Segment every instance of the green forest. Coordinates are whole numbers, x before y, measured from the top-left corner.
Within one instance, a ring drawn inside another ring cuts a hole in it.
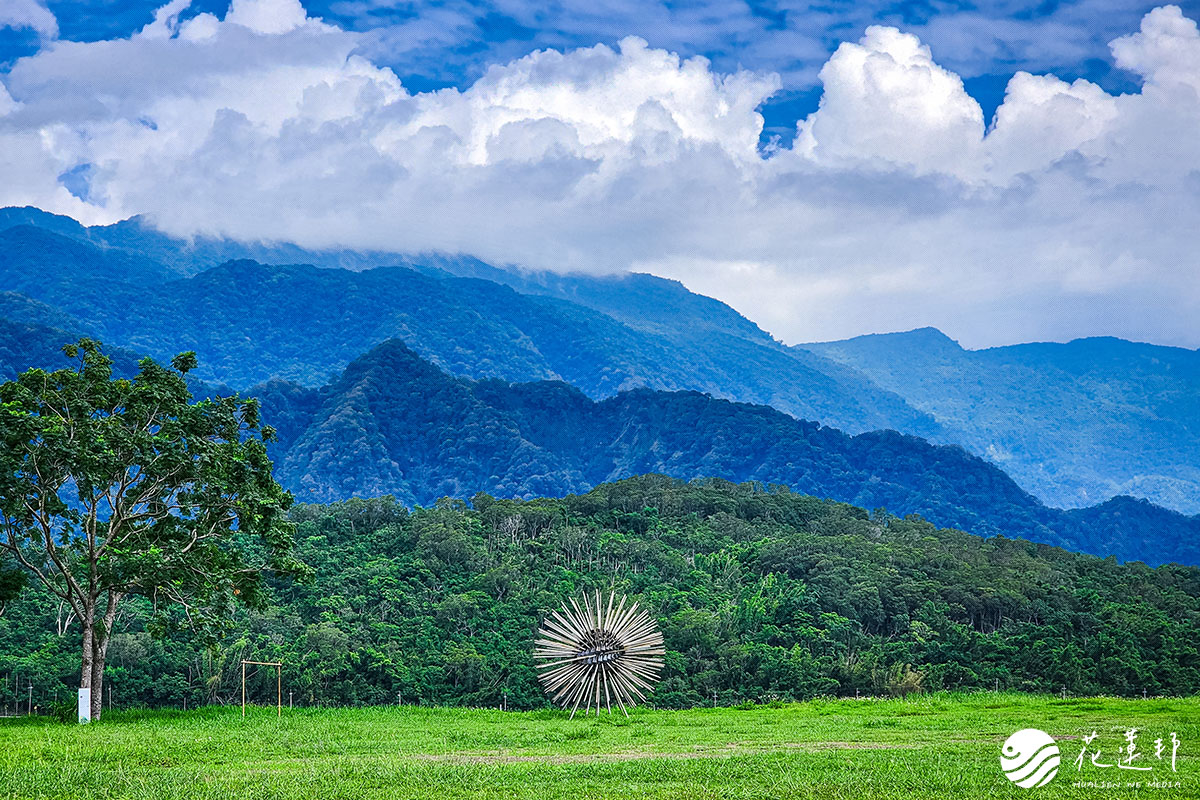
[[[827,695],[898,695],[938,689],[999,689],[1078,694],[1188,694],[1200,690],[1200,568],[1116,562],[1001,536],[986,539],[936,527],[915,516],[902,519],[757,483],[689,482],[646,474],[559,499],[499,500],[483,494],[412,510],[389,497],[293,507],[298,556],[312,571],[296,580],[271,579],[262,611],[238,610],[227,636],[211,640],[174,633],[169,614],[136,597],[124,600],[109,644],[107,682],[114,706],[189,707],[240,701],[240,660],[281,661],[284,705],[432,704],[526,708],[546,706],[530,657],[534,632],[544,613],[585,589],[614,587],[635,597],[660,621],[668,651],[665,676],[651,700],[661,708],[762,703]],[[33,702],[42,708],[73,699],[79,680],[79,624],[38,586],[28,585],[0,611],[0,708]],[[250,701],[266,704],[276,700],[274,670],[251,672]]]

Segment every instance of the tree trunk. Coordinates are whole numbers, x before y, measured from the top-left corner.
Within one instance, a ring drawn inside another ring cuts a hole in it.
[[[92,672],[91,685],[92,689],[91,698],[91,720],[96,721],[100,720],[103,709],[104,675],[104,663],[106,646],[100,645],[101,636],[99,630],[93,640],[93,655],[91,665]]]
[[[93,685],[94,673],[93,669],[95,630],[95,607],[89,605],[83,609],[83,613],[81,617],[82,633],[82,663],[80,688],[92,690],[92,718],[96,720],[95,692]]]
[[[103,710],[104,674],[107,652],[116,615],[118,603],[122,595],[110,589],[103,619],[100,625],[94,625],[92,640],[92,657],[91,661],[92,679],[91,712],[93,720],[100,720]]]

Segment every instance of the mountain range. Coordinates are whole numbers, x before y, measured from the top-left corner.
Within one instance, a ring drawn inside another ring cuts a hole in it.
[[[195,350],[200,358],[200,379],[242,388],[275,377],[320,387],[373,345],[397,337],[452,374],[473,378],[494,377],[519,381],[561,378],[597,399],[628,388],[693,389],[724,397],[772,405],[799,417],[822,420],[854,432],[888,427],[927,435],[938,429],[932,418],[876,386],[858,372],[817,355],[784,347],[726,306],[686,291],[680,284],[646,276],[582,279],[558,285],[558,294],[573,294],[575,301],[545,294],[525,294],[497,281],[453,276],[439,268],[382,267],[359,271],[303,265],[267,265],[245,260],[228,262],[188,277],[177,268],[128,251],[65,235],[47,227],[22,223],[0,230],[0,318],[84,332],[109,343],[164,359],[181,350]],[[616,317],[602,309],[622,305]]]
[[[682,284],[647,275],[599,276],[526,273],[459,256],[307,251],[289,245],[245,244],[218,239],[174,240],[136,219],[93,228],[33,208],[0,210],[0,372],[4,379],[29,366],[60,367],[59,344],[83,334],[99,337],[129,370],[140,353],[164,359],[186,349],[199,354],[196,386],[247,388],[263,397],[283,440],[277,452],[280,474],[304,499],[330,499],[387,490],[416,503],[483,490],[516,497],[577,491],[637,471],[775,482],[870,507],[879,505],[987,535],[1004,532],[1100,554],[1157,561],[1194,557],[1195,521],[1132,497],[1191,514],[1200,511],[1198,353],[1107,338],[969,351],[934,329],[788,347],[723,303],[689,292]],[[445,453],[445,461],[405,466],[390,453],[405,436],[392,421],[362,409],[367,390],[411,394],[394,408],[447,437],[419,443]],[[424,385],[378,377],[401,344]],[[417,398],[435,389],[446,402],[447,424],[416,414]],[[965,448],[930,448],[945,469],[911,461],[915,437]],[[855,443],[846,454],[827,443],[837,439]],[[477,442],[454,431],[475,430]]]
[[[1035,343],[968,351],[934,328],[903,333],[865,336],[845,341],[802,345],[807,350],[855,368],[879,386],[902,397],[915,408],[934,417],[946,433],[933,438],[953,441],[1003,467],[1025,488],[1055,506],[1080,508],[1122,493],[1148,498],[1162,505],[1192,514],[1200,512],[1200,353],[1194,350],[1136,343],[1105,336],[1062,343]]]
[[[556,497],[587,491],[602,483],[650,472],[687,480],[708,478],[786,486],[796,491],[904,516],[915,513],[941,526],[987,536],[1002,534],[1124,560],[1200,563],[1200,520],[1122,496],[1095,508],[1071,511],[1048,508],[1015,484],[1002,470],[956,446],[937,445],[889,430],[854,435],[795,418],[768,407],[721,400],[701,393],[629,390],[598,402],[563,382],[510,383],[494,379],[471,381],[446,374],[395,339],[356,359],[339,379],[317,391],[279,380],[249,390],[263,402],[263,416],[278,426],[279,439],[272,452],[280,481],[301,500],[330,503],[354,496],[392,495],[409,505],[430,505],[443,496],[467,499],[477,492],[504,498]]]

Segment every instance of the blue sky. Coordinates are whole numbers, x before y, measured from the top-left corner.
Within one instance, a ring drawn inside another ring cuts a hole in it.
[[[790,143],[795,121],[815,109],[821,94],[816,72],[842,40],[858,38],[869,24],[893,25],[921,33],[940,63],[959,74],[989,118],[1002,100],[1007,80],[1018,70],[1053,73],[1066,80],[1085,78],[1113,93],[1137,91],[1138,78],[1114,65],[1106,43],[1131,30],[1156,3],[1095,0],[1080,2],[887,2],[832,0],[828,2],[638,2],[505,2],[370,0],[302,0],[309,13],[349,30],[366,33],[360,49],[376,63],[390,67],[413,90],[468,86],[492,64],[510,61],[536,49],[585,47],[634,35],[685,56],[703,55],[721,72],[744,68],[777,72],[783,77],[782,89],[761,107],[766,120],[764,139],[775,135]],[[142,28],[161,4],[160,0],[48,0],[42,4],[56,16],[61,39],[93,41],[129,36]],[[0,64],[36,51],[40,40],[35,30],[0,29]],[[195,0],[186,14],[224,14],[228,0]],[[1200,0],[1177,2],[1189,18],[1200,16]]]
[[[0,0],[0,205],[33,205],[98,225],[137,215],[172,235],[294,242],[308,247],[463,253],[517,268],[604,273],[638,270],[669,277],[730,304],[788,343],[934,325],[970,346],[1103,335],[1200,347],[1200,142],[1200,0],[1174,4],[1089,0],[1074,2],[611,2],[300,0]]]

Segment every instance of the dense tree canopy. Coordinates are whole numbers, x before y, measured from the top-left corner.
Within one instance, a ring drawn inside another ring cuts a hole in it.
[[[676,707],[711,702],[804,698],[827,693],[901,693],[923,689],[1002,688],[1071,693],[1192,693],[1200,690],[1200,569],[1124,564],[1000,536],[988,539],[773,488],[647,476],[601,486],[586,494],[551,500],[511,501],[482,496],[411,511],[389,498],[296,507],[297,553],[315,569],[312,583],[271,582],[268,609],[240,612],[236,634],[208,647],[186,638],[152,636],[147,603],[128,600],[121,632],[113,635],[108,670],[120,702],[178,706],[237,699],[240,658],[284,661],[284,687],[298,704],[414,703],[496,705],[506,693],[511,708],[544,706],[531,663],[532,639],[543,613],[584,589],[617,587],[642,601],[662,625],[668,651],[665,676],[653,699],[658,705]],[[0,620],[0,688],[14,671],[42,686],[70,680],[69,658],[80,632],[72,622],[60,634],[53,606],[29,589]],[[273,699],[274,675],[251,677],[251,698]]]
[[[0,616],[2,616],[9,602],[16,598],[25,586],[28,578],[26,572],[20,569],[11,558],[7,557],[0,558]]]

